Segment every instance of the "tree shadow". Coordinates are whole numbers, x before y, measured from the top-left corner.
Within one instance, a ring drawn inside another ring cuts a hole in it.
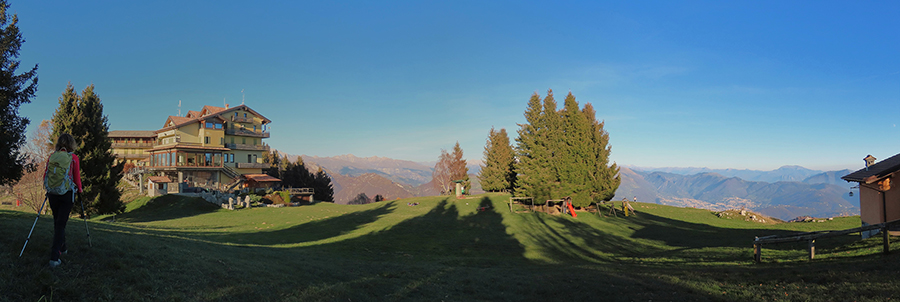
[[[449,261],[463,265],[492,265],[494,259],[521,259],[524,248],[519,242],[506,232],[506,227],[502,224],[503,217],[495,211],[491,199],[481,198],[477,212],[460,215],[460,210],[456,204],[445,199],[437,203],[428,213],[405,220],[384,230],[373,232],[366,235],[320,246],[320,248],[347,253],[369,254],[374,258],[380,258],[384,255],[402,255],[409,258],[437,258],[441,261]]]
[[[214,233],[207,232],[187,233],[188,236],[216,242],[240,244],[265,245],[294,244],[314,242],[344,235],[376,221],[382,217],[393,212],[397,206],[396,202],[389,202],[372,209],[348,213],[330,218],[307,222],[283,229],[260,231],[249,233],[222,232]]]
[[[190,197],[175,195],[164,195],[148,200],[146,204],[134,210],[116,216],[116,219],[122,222],[134,223],[149,222],[184,218],[217,211],[221,208],[198,197]]]

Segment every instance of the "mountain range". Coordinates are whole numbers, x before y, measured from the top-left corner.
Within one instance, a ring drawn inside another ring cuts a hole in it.
[[[823,180],[828,179],[831,184],[847,183],[839,178],[853,171],[848,170],[834,171],[827,172],[809,169],[799,166],[790,166],[783,166],[777,169],[768,171],[743,169],[720,169],[698,168],[693,167],[683,168],[678,167],[650,168],[631,166],[625,166],[633,171],[661,172],[685,175],[691,175],[703,173],[715,173],[727,177],[736,177],[750,181],[760,181],[772,183],[782,181],[788,181],[805,182],[814,176],[816,176]],[[830,177],[820,175],[830,173]]]
[[[729,169],[687,168],[642,168],[630,166],[620,166],[621,183],[616,193],[616,200],[637,198],[639,201],[678,206],[720,210],[743,208],[784,220],[788,220],[800,216],[828,217],[859,214],[858,198],[848,196],[849,185],[839,177],[849,174],[851,170],[831,171],[819,171],[796,166],[786,166],[769,171]],[[301,156],[306,164],[312,171],[322,167],[331,175],[337,203],[345,203],[363,192],[372,199],[376,195],[383,195],[387,200],[420,196],[432,196],[440,193],[433,185],[431,175],[433,163],[424,163],[380,157],[357,157],[349,154],[331,157],[322,157],[302,155],[287,155],[292,161]],[[481,167],[470,162],[470,177],[473,186],[471,192],[477,194],[482,192],[475,173]]]
[[[858,199],[850,196],[848,186],[839,177],[848,174],[850,170],[824,172],[811,170],[800,167],[787,167],[754,175],[748,170],[734,170],[754,178],[799,179],[798,181],[751,181],[735,176],[729,177],[715,172],[704,172],[688,175],[656,171],[637,171],[621,166],[620,171],[622,181],[616,193],[615,199],[623,198],[668,205],[719,210],[743,208],[783,220],[787,220],[800,216],[828,217],[859,214]],[[683,172],[688,170],[669,170]]]

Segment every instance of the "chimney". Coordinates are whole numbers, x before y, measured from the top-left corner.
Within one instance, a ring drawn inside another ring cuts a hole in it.
[[[866,171],[868,171],[869,167],[875,163],[876,158],[871,155],[866,155],[868,156],[864,158],[864,160],[866,163]]]
[[[228,109],[229,108],[229,104],[226,103],[225,105],[225,109]]]

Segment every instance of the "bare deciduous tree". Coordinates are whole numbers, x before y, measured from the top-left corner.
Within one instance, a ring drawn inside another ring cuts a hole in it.
[[[450,192],[451,171],[452,157],[446,150],[442,149],[441,154],[438,161],[435,165],[432,176],[434,185],[436,189],[441,190],[441,194],[444,194]]]
[[[53,151],[53,141],[51,137],[52,129],[52,122],[48,120],[43,120],[24,149],[25,153],[29,160],[28,164],[29,168],[26,173],[13,188],[16,198],[37,212],[40,208],[44,200],[43,175],[47,159]]]

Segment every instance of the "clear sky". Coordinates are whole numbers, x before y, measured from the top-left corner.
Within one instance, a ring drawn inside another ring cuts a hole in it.
[[[490,127],[506,128],[514,137],[531,93],[553,89],[559,103],[570,90],[581,104],[592,102],[611,135],[612,159],[619,164],[652,167],[701,167],[769,170],[786,164],[818,169],[860,168],[867,153],[884,160],[900,151],[900,1],[543,1],[78,1],[10,0],[26,42],[21,51],[22,70],[39,63],[39,93],[19,111],[33,120],[29,130],[52,115],[68,81],[80,91],[92,82],[103,102],[111,130],[157,130],[182,105],[182,113],[207,105],[246,104],[272,120],[270,146],[292,154],[377,156],[431,162],[458,140],[468,159],[480,159]]]

